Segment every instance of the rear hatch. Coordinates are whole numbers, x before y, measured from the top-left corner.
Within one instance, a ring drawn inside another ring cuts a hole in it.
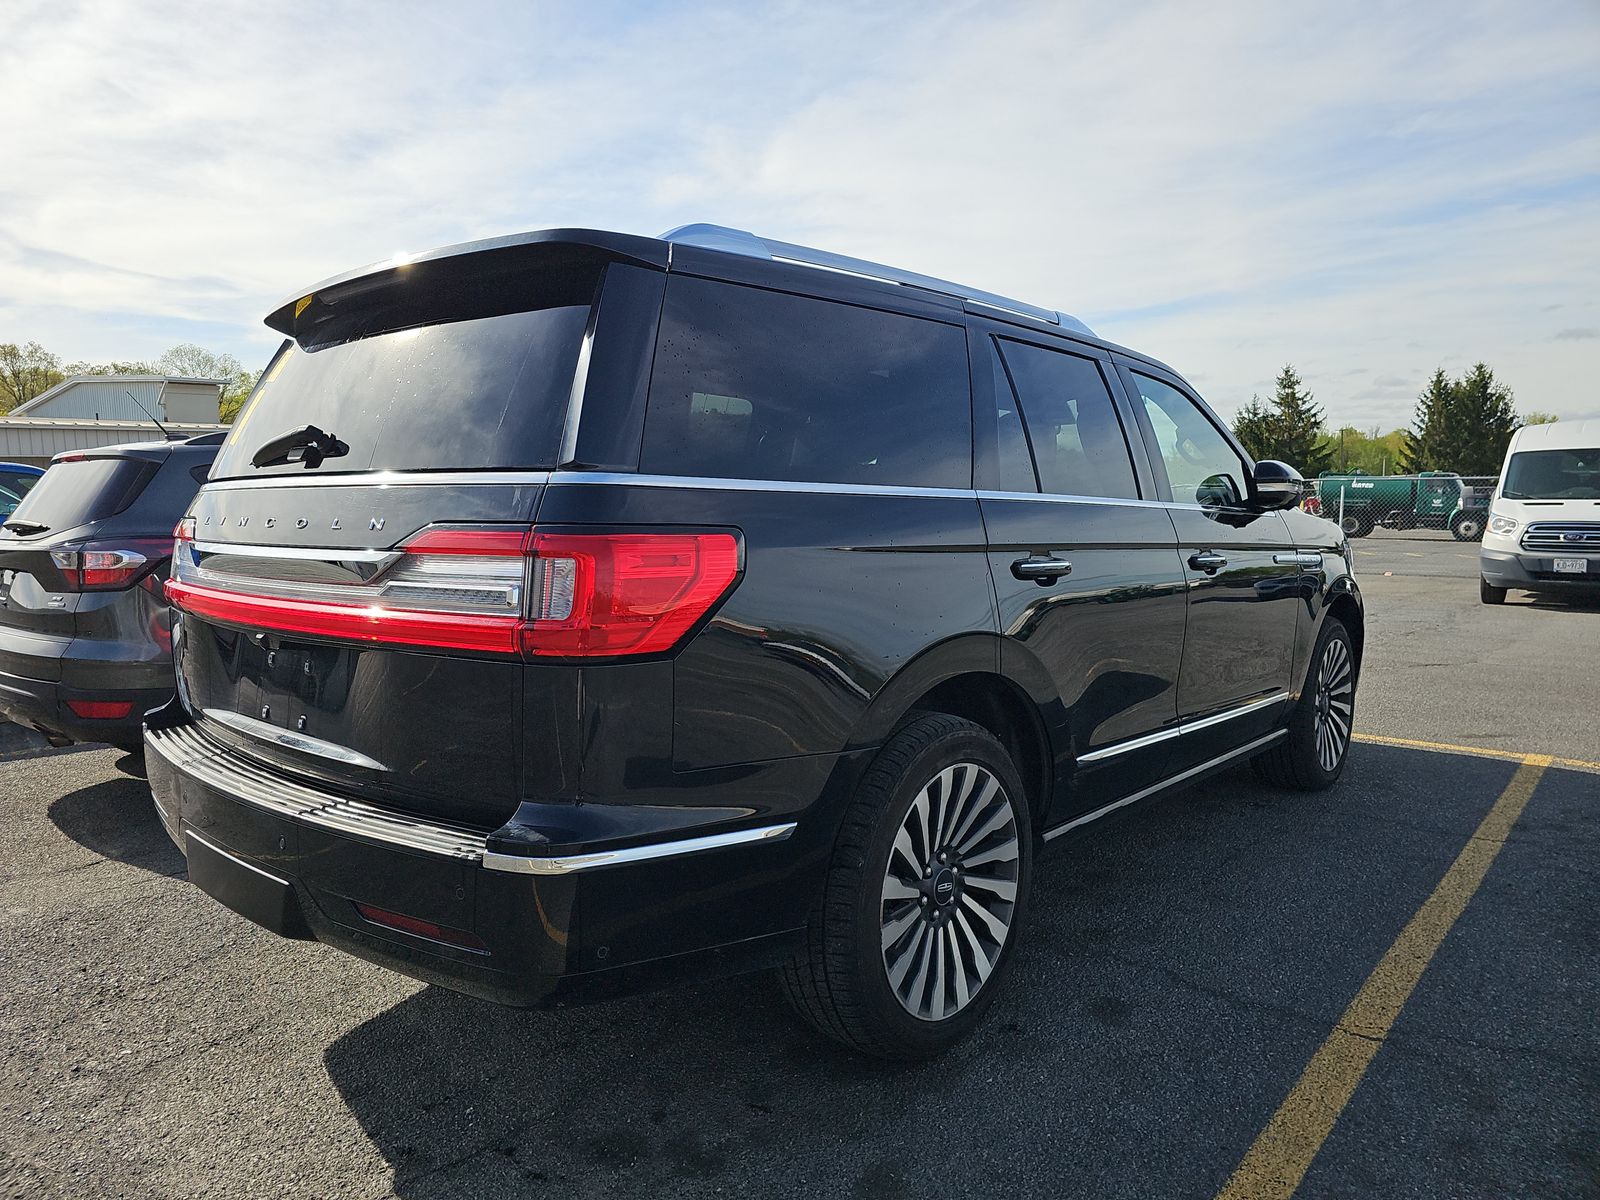
[[[160,444],[60,455],[0,527],[0,673],[53,682],[62,680],[62,659],[75,636],[95,633],[106,620],[101,619],[128,588],[148,579],[170,550],[165,530],[148,530],[148,538],[118,536],[111,542],[99,536],[104,525],[134,505],[172,451]]]
[[[543,491],[543,472],[554,466],[602,269],[594,259],[551,252],[533,269],[521,258],[514,270],[476,262],[348,283],[294,305],[293,337],[275,357],[224,446],[182,529],[169,591],[184,615],[176,652],[184,700],[211,734],[266,764],[395,807],[492,828],[508,819],[517,797],[522,668],[517,636],[530,574],[524,546]]]

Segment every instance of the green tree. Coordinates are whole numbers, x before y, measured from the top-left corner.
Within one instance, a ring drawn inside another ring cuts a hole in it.
[[[1411,429],[1406,434],[1400,465],[1402,472],[1413,474],[1421,471],[1443,469],[1439,464],[1450,453],[1446,443],[1454,423],[1455,386],[1442,368],[1437,368],[1418,400]]]
[[[1247,452],[1255,459],[1270,458],[1274,442],[1273,414],[1263,403],[1258,395],[1253,394],[1249,402],[1238,411],[1233,422],[1233,431]]]
[[[1285,365],[1276,380],[1270,416],[1271,439],[1269,445],[1270,452],[1257,456],[1281,460],[1295,467],[1307,478],[1315,477],[1329,467],[1330,457],[1322,445],[1322,411],[1313,402],[1313,395],[1304,389],[1303,382],[1292,365]]]
[[[35,342],[30,342],[20,346],[12,343],[0,344],[0,415],[38,396],[64,379],[59,357]]]
[[[1328,457],[1331,470],[1339,473],[1358,472],[1375,475],[1387,474],[1398,469],[1404,431],[1396,430],[1381,435],[1377,426],[1365,431],[1347,426],[1323,436],[1319,447]]]
[[[1522,425],[1537,425],[1555,423],[1560,419],[1554,414],[1533,410],[1523,416]]]
[[[1456,426],[1453,439],[1454,459],[1448,468],[1464,475],[1494,475],[1500,470],[1510,438],[1520,424],[1515,409],[1511,389],[1495,380],[1492,370],[1485,364],[1479,361],[1457,382],[1455,408]]]

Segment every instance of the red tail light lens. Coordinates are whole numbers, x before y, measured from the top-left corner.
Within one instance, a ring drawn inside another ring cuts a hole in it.
[[[112,546],[92,544],[50,551],[51,559],[64,579],[64,591],[99,591],[124,589],[139,580],[163,554],[164,546],[153,546],[142,542],[137,545]]]
[[[729,591],[739,572],[738,541],[725,532],[564,534],[535,532],[532,539],[535,571],[530,623],[523,629],[522,648],[528,656],[610,656],[668,651]]]
[[[128,717],[132,710],[132,701],[123,701],[67,700],[67,707],[80,719],[122,719]]]
[[[381,571],[362,584],[309,585],[302,581],[229,575],[230,562],[249,557],[249,548],[192,542],[192,529],[180,525],[168,595],[180,609],[216,621],[343,640],[523,656],[529,658],[638,655],[667,652],[730,591],[739,574],[739,542],[730,532],[542,532],[524,527],[466,526],[428,528],[405,542]]]

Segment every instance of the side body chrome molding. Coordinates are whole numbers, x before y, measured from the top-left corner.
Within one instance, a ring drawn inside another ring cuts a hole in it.
[[[1287,736],[1288,730],[1279,729],[1265,736],[1132,794],[1046,831],[1043,836],[1044,840],[1049,841],[1071,830],[1094,821],[1114,811],[1142,800],[1181,784],[1203,773],[1264,748]]]
[[[1288,699],[1288,691],[1281,690],[1235,708],[1200,719],[1180,723],[1174,727],[1124,741],[1081,756],[1076,760],[1080,763],[1093,763],[1211,727],[1283,702]]]

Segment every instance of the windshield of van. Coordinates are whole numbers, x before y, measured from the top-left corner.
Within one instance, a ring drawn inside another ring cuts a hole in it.
[[[596,269],[565,271],[534,279],[485,278],[478,287],[448,289],[435,298],[357,297],[351,310],[324,321],[316,335],[287,345],[266,371],[217,458],[211,479],[306,472],[300,458],[254,467],[250,459],[264,444],[310,425],[340,440],[349,451],[322,462],[318,474],[375,470],[547,468],[555,465],[578,357],[598,282]]]
[[[1517,452],[1511,457],[1501,489],[1502,495],[1509,499],[1600,499],[1600,447]]]

